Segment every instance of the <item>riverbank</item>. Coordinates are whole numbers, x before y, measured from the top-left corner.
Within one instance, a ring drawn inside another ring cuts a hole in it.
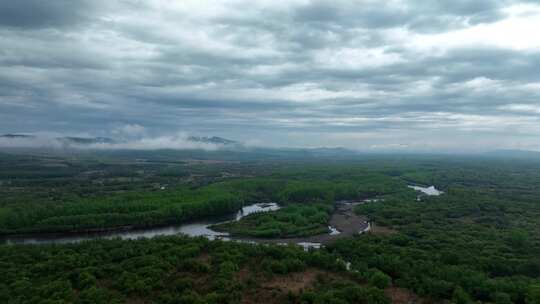
[[[140,229],[130,229],[112,230],[104,232],[82,233],[29,234],[23,235],[11,235],[0,238],[0,243],[9,244],[60,244],[73,243],[96,239],[108,239],[119,238],[125,240],[182,234],[194,237],[204,237],[211,239],[233,240],[254,243],[296,244],[306,247],[319,247],[340,238],[349,237],[369,230],[370,225],[366,217],[354,214],[354,206],[371,200],[366,200],[357,202],[336,202],[329,223],[329,227],[333,232],[313,236],[293,238],[260,238],[238,237],[231,236],[227,233],[215,231],[208,227],[226,221],[238,221],[243,217],[255,212],[261,212],[274,211],[280,208],[276,203],[259,203],[246,206],[234,213],[227,216],[209,218],[202,221],[196,221],[178,225],[151,227]]]
[[[332,234],[328,233],[305,237],[297,238],[259,238],[241,237],[229,236],[223,237],[223,239],[259,243],[289,244],[312,245],[308,247],[319,247],[330,243],[338,239],[349,237],[369,231],[370,227],[370,224],[367,217],[355,214],[354,209],[355,206],[366,202],[367,200],[359,202],[335,202],[335,209],[328,224],[340,232],[336,234]]]

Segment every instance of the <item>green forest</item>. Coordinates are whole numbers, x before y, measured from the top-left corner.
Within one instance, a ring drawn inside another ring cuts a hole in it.
[[[148,302],[157,303],[230,303],[251,302],[280,303],[390,303],[381,284],[374,285],[359,275],[347,272],[344,262],[336,255],[325,251],[304,251],[298,247],[250,245],[181,237],[166,237],[149,240],[129,241],[112,240],[108,241],[93,241],[75,245],[57,246],[0,246],[0,262],[4,275],[0,277],[0,302],[5,303],[104,303]],[[294,273],[303,278],[308,277],[307,281],[293,282],[299,286],[287,291],[281,288]]]
[[[220,225],[217,229],[248,237],[298,237],[328,231],[327,223],[337,201],[360,201],[370,197],[378,200],[357,205],[353,211],[368,218],[375,226],[369,233],[339,239],[319,249],[304,250],[298,246],[250,244],[174,236],[135,240],[96,240],[73,244],[35,245],[0,245],[0,303],[370,303],[504,303],[540,304],[540,163],[535,161],[405,156],[399,159],[381,156],[362,160],[330,161],[225,162],[216,164],[162,161],[129,166],[118,160],[19,158],[15,167],[13,159],[1,158],[0,238],[19,233],[103,230],[135,226],[149,227],[180,223],[233,212],[251,202],[277,202],[281,207],[279,211],[252,214],[239,221]],[[445,193],[439,196],[427,196],[408,188],[409,184],[434,185]],[[57,172],[50,162],[66,164]],[[96,189],[93,193],[82,191],[86,186]]]
[[[147,227],[179,223],[211,216],[229,214],[250,203],[274,201],[284,205],[295,203],[322,203],[331,204],[334,200],[367,197],[407,188],[405,182],[377,173],[329,172],[314,170],[311,176],[309,168],[299,171],[279,172],[266,176],[247,178],[240,177],[203,184],[180,184],[164,189],[152,189],[144,191],[135,189],[123,190],[105,194],[88,196],[72,192],[79,187],[68,187],[59,196],[54,188],[50,188],[49,192],[31,196],[25,191],[20,195],[21,189],[27,187],[22,181],[33,186],[34,181],[14,179],[16,183],[21,183],[24,187],[12,187],[12,192],[4,194],[9,198],[0,203],[0,233],[59,232],[98,231],[127,227]],[[167,173],[172,169],[165,167]],[[40,192],[44,185],[39,185]]]

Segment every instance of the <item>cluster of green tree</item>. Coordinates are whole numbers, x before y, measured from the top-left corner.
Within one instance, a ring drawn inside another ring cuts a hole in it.
[[[165,151],[151,154],[145,153],[122,153],[118,155],[102,155],[95,153],[61,156],[0,154],[0,207],[14,204],[21,205],[28,204],[30,208],[34,207],[33,203],[60,202],[73,201],[82,198],[99,198],[130,191],[157,191],[163,186],[170,188],[180,186],[198,187],[223,180],[232,176],[245,176],[264,175],[267,170],[268,165],[254,165],[249,163],[215,162],[210,164],[196,161],[185,161],[178,159],[178,155]]]
[[[344,262],[334,254],[321,250],[307,252],[298,246],[251,245],[232,242],[210,241],[200,238],[162,237],[149,240],[126,241],[116,240],[99,240],[71,245],[53,246],[0,246],[0,264],[2,271],[0,278],[0,302],[5,303],[140,303],[263,303],[348,303],[385,304],[390,302],[383,291],[387,284],[364,279],[347,271]],[[305,282],[300,290],[286,283],[294,273],[301,277],[313,275],[313,280]],[[276,285],[275,281],[285,283]]]
[[[13,204],[3,210],[4,216],[0,218],[0,231],[4,232],[57,231],[73,231],[91,229],[104,229],[126,225],[145,226],[160,225],[179,222],[200,217],[223,214],[232,212],[243,206],[245,202],[250,196],[247,192],[238,190],[223,184],[216,184],[195,189],[181,187],[164,191],[142,192],[128,192],[100,198],[84,198],[74,199],[66,202],[23,204],[19,205]]]
[[[74,177],[69,181],[74,184],[65,189],[52,187],[51,183],[61,184],[63,180],[43,178],[33,180],[22,187],[5,187],[4,198],[0,203],[0,233],[19,233],[105,230],[128,226],[145,227],[172,224],[205,217],[232,213],[248,202],[274,201],[284,205],[295,203],[324,203],[329,204],[336,200],[349,199],[358,199],[405,189],[406,184],[398,179],[374,172],[364,172],[360,169],[346,169],[341,166],[328,168],[324,167],[320,168],[308,166],[304,168],[279,169],[266,177],[234,178],[211,183],[201,182],[195,185],[191,184],[168,185],[165,189],[152,189],[149,183],[139,191],[127,186],[124,191],[104,192],[95,195],[85,194],[100,186],[92,185],[85,190],[85,184]],[[145,177],[137,177],[136,184],[145,184]],[[170,168],[162,171],[161,175],[170,176]],[[83,168],[91,166],[85,163],[74,165]],[[113,166],[93,164],[92,168]],[[139,174],[135,172],[124,172],[123,178],[130,174]],[[118,182],[121,187],[127,182],[123,179]],[[246,166],[245,170],[251,170],[254,166]]]
[[[320,276],[313,289],[296,295],[293,294],[289,295],[289,300],[294,303],[334,304],[357,303],[372,303],[376,304],[389,303],[389,299],[382,289],[375,287],[368,287],[359,285],[351,281],[341,279],[337,280],[331,277],[326,277]],[[357,280],[362,282],[362,279]]]
[[[254,213],[243,218],[239,221],[229,222],[212,226],[212,229],[218,231],[226,231],[233,235],[240,236],[267,238],[285,238],[300,237],[321,234],[329,232],[328,223],[333,208],[329,204],[292,204],[276,211],[260,213]]]
[[[373,197],[406,190],[405,183],[385,176],[363,176],[352,179],[343,179],[321,180],[307,179],[299,181],[295,180],[288,182],[282,190],[278,192],[275,200],[283,204],[298,203],[332,203],[339,200],[359,200],[365,198]]]
[[[422,296],[441,301],[447,300],[456,303],[540,303],[540,207],[539,202],[502,199],[491,191],[478,186],[467,188],[457,182],[458,186],[450,186],[444,195],[436,197],[423,196],[419,202],[408,193],[386,197],[384,202],[363,204],[357,207],[357,212],[367,215],[379,225],[388,226],[400,232],[386,236],[370,235],[355,239],[338,241],[330,247],[332,251],[352,262],[353,269],[362,273],[372,268],[379,269],[392,278],[395,285],[410,289]],[[515,188],[507,188],[499,191],[517,193]]]

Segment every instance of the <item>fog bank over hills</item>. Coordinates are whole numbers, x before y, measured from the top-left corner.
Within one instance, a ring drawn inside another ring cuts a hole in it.
[[[0,148],[43,148],[66,149],[77,149],[116,150],[120,149],[131,150],[147,150],[170,149],[179,149],[177,150],[190,149],[215,150],[225,148],[230,148],[240,144],[235,141],[219,137],[189,136],[181,134],[170,136],[145,137],[126,139],[127,138],[118,139],[106,137],[83,137],[67,136],[59,137],[25,134],[6,134],[0,136]]]
[[[197,136],[181,133],[170,136],[147,136],[136,138],[87,137],[77,136],[50,136],[16,133],[0,135],[0,151],[17,151],[55,153],[90,153],[98,155],[102,153],[117,153],[141,151],[142,155],[156,151],[187,151],[192,151],[202,158],[222,157],[226,154],[233,158],[237,157],[260,158],[296,159],[311,158],[340,158],[353,159],[368,155],[386,155],[391,156],[424,154],[425,155],[462,155],[479,156],[491,158],[540,159],[540,152],[536,151],[513,149],[507,149],[491,150],[473,153],[469,152],[460,153],[439,151],[440,152],[409,150],[402,146],[390,148],[386,147],[367,147],[363,149],[352,149],[341,147],[269,147],[252,145],[218,136]]]

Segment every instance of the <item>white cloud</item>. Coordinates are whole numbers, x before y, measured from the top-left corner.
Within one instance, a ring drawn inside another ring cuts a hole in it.
[[[422,34],[408,33],[408,35],[402,35],[401,39],[410,41],[409,46],[426,51],[432,51],[436,50],[444,52],[446,50],[454,48],[470,48],[474,46],[479,46],[496,47],[522,51],[538,51],[540,48],[540,39],[535,39],[538,35],[538,30],[540,27],[540,5],[529,6],[519,6],[519,13],[515,13],[518,7],[511,7],[506,10],[510,13],[505,19],[492,23],[483,23],[457,30],[433,34]]]
[[[102,143],[82,144],[59,137],[41,135],[37,135],[30,137],[16,137],[12,138],[6,137],[0,137],[0,148],[42,148],[65,149],[79,149],[83,150],[90,149],[104,150],[119,149],[147,150],[168,149],[175,149],[180,150],[191,149],[216,150],[224,148],[224,145],[218,144],[194,141],[190,139],[188,134],[182,132],[168,136],[148,136],[137,138],[127,139],[113,143]],[[140,131],[138,125],[126,125],[122,131]],[[139,135],[143,133],[135,132]]]
[[[377,68],[403,62],[405,61],[400,54],[390,52],[384,48],[371,48],[357,47],[353,48],[347,47],[348,48],[332,49],[326,49],[315,54],[314,58],[316,66],[319,65],[324,68],[334,68],[348,70]]]
[[[535,105],[527,104],[510,104],[508,105],[503,105],[498,108],[502,111],[506,111],[522,113],[539,114],[540,114],[540,104]]]
[[[147,132],[146,128],[138,124],[126,124],[112,130],[112,134],[116,136],[120,136],[122,138],[136,138],[143,137]]]
[[[179,133],[175,135],[167,136],[146,137],[123,142],[108,144],[110,143],[100,143],[83,146],[78,146],[78,148],[103,149],[124,149],[145,150],[168,149],[176,149],[180,150],[189,149],[217,150],[224,147],[223,145],[193,141],[189,140],[189,136],[184,133]]]

